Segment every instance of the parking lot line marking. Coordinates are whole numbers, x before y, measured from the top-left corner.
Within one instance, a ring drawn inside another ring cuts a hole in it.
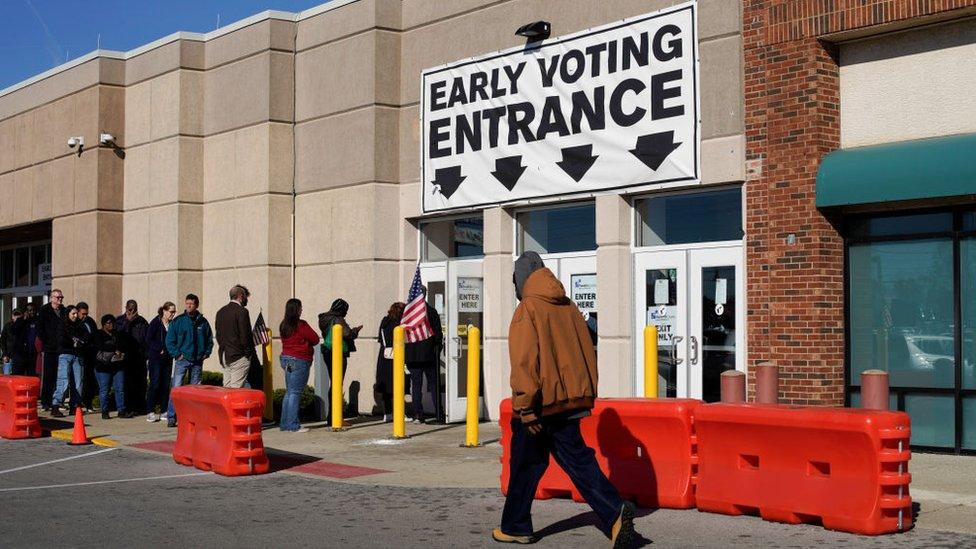
[[[91,456],[115,450],[118,449],[114,447],[87,453],[34,464],[14,468],[0,471],[0,474],[4,474],[23,470],[50,464],[52,464],[77,459]]]
[[[198,473],[193,473],[173,475],[167,475],[152,477],[145,477],[85,482],[38,486],[17,487],[9,488],[0,488],[0,492],[26,491],[33,490],[49,489],[73,487],[97,485],[117,483],[156,480],[196,476],[207,475],[213,475],[209,472],[200,472]]]

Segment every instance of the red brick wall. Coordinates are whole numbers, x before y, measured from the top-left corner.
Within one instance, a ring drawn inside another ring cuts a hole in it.
[[[839,75],[834,47],[818,39],[823,35],[903,20],[976,5],[976,0],[743,0],[743,23],[747,164],[746,205],[749,386],[753,385],[755,364],[769,362],[780,365],[780,401],[804,405],[839,405],[843,404],[844,346],[843,240],[815,207],[815,176],[822,156],[839,147]],[[795,244],[789,246],[787,238],[795,234]]]

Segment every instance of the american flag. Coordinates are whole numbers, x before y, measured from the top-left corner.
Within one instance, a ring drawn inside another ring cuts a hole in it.
[[[253,340],[255,345],[267,345],[270,341],[266,324],[263,316],[263,312],[260,312],[256,320],[255,325],[252,331]]]
[[[427,316],[425,297],[422,287],[422,281],[418,265],[409,293],[406,306],[400,323],[404,327],[406,343],[412,343],[422,341],[432,337],[433,331]]]

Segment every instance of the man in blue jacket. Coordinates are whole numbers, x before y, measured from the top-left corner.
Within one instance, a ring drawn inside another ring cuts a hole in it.
[[[203,361],[209,357],[213,348],[213,333],[209,323],[198,310],[199,298],[193,294],[188,294],[185,299],[185,313],[178,316],[170,324],[166,338],[166,348],[170,355],[174,357],[173,388],[183,385],[185,372],[189,372],[190,376],[189,384],[201,384]],[[170,397],[167,418],[168,427],[175,427],[177,423],[172,397]]]

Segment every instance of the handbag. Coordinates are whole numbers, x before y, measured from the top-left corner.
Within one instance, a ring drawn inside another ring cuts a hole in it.
[[[327,350],[331,351],[333,346],[332,335],[332,328],[335,323],[329,325],[324,339],[323,348]],[[342,348],[343,354],[348,354],[348,347],[347,343],[344,338],[342,341]]]
[[[383,358],[387,360],[393,360],[393,348],[388,346],[385,339],[385,334],[382,329],[380,331],[381,335],[381,339],[383,347]]]

